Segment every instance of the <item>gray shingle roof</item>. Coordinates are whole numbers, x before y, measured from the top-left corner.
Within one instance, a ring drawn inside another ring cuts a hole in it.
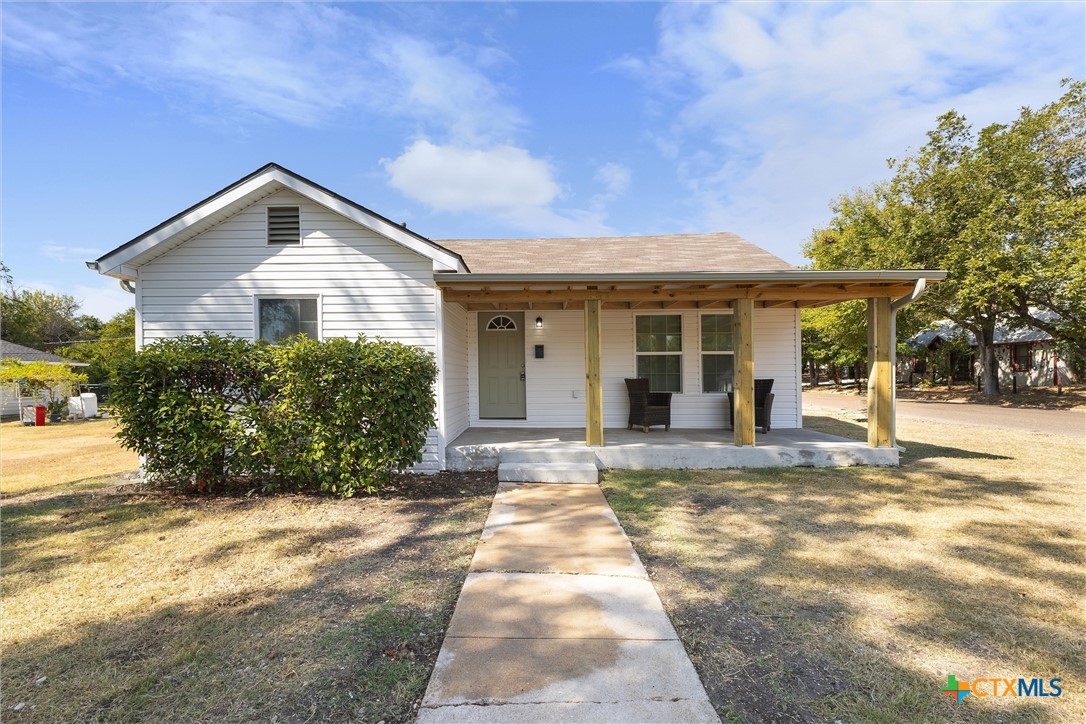
[[[16,358],[21,361],[26,362],[43,361],[53,363],[65,363],[72,364],[72,362],[60,356],[4,340],[0,340],[0,359]],[[81,365],[85,366],[85,363],[74,363]]]
[[[789,263],[732,233],[721,232],[706,234],[677,234],[650,236],[528,239],[458,239],[436,240],[438,244],[462,256],[473,273],[554,273],[723,272],[768,271],[795,269]]]

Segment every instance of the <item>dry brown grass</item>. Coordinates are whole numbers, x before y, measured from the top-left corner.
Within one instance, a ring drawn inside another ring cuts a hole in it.
[[[606,495],[653,575],[673,621],[723,717],[741,720],[803,721],[813,718],[850,721],[1082,721],[1086,716],[1086,631],[1082,606],[1086,566],[1086,450],[1084,440],[900,419],[899,436],[908,449],[900,469],[871,468],[609,473],[604,484]],[[1060,699],[968,697],[960,706],[938,692],[950,673],[965,681],[980,677],[1062,677],[1065,691]],[[813,418],[807,424],[822,431],[864,439],[863,426],[831,418]]]
[[[138,466],[138,456],[133,452],[122,448],[113,437],[117,422],[112,419],[94,419],[84,421],[50,424],[43,427],[25,427],[19,422],[0,423],[0,493],[17,493],[43,490],[59,485],[135,470]]]
[[[3,584],[2,671],[4,721],[226,721],[409,720],[422,694],[496,485],[491,476],[432,478],[377,497],[343,500],[298,496],[221,499],[172,497],[106,481],[60,484],[42,477],[22,477],[21,491],[3,496]],[[28,470],[60,469],[46,459],[38,467],[20,441],[32,442],[39,455],[52,459],[56,450],[28,432],[5,430],[5,456],[18,455]],[[70,429],[87,432],[89,448],[106,428],[87,425]],[[69,437],[57,436],[56,442],[77,449]]]

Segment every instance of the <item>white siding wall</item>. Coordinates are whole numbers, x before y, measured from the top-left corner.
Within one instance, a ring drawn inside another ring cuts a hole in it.
[[[527,418],[523,421],[488,421],[479,419],[477,336],[476,313],[467,313],[468,399],[471,426],[578,427],[585,424],[583,311],[531,311],[526,312],[525,358],[527,381]],[[755,377],[774,377],[773,427],[787,428],[801,427],[799,388],[799,317],[795,309],[756,309],[754,319]],[[635,375],[634,324],[635,311],[604,310],[602,314],[602,367],[604,390],[604,423],[606,427],[625,427],[628,413],[628,401],[624,379]],[[698,311],[683,311],[683,393],[672,397],[672,423],[676,428],[724,428],[727,422],[726,394],[701,394],[700,328]],[[534,344],[545,344],[545,359],[534,359]],[[544,329],[538,330],[532,324],[536,315],[544,318]]]
[[[6,416],[19,415],[22,403],[30,404],[31,400],[29,397],[20,397],[18,385],[11,384],[0,386],[0,415]]]
[[[446,303],[443,305],[444,385],[446,425],[446,439],[449,444],[469,427],[467,330],[469,316],[475,317],[468,314],[460,304]]]
[[[436,353],[435,301],[432,262],[286,189],[265,198],[177,248],[142,266],[139,271],[139,314],[142,342],[204,331],[255,338],[255,298],[262,296],[318,296],[321,336],[355,338],[359,333],[412,344]],[[266,243],[266,207],[270,205],[299,205],[303,242],[301,246],[269,247]],[[431,431],[419,469],[438,469],[438,440],[436,431]]]

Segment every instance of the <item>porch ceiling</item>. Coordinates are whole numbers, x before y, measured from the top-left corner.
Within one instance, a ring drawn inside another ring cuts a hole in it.
[[[736,300],[751,299],[756,307],[816,307],[849,300],[885,297],[895,299],[910,294],[921,279],[928,283],[944,280],[946,272],[925,270],[833,271],[783,270],[779,271],[733,273],[609,274],[477,274],[465,273],[436,275],[436,283],[442,288],[445,301],[460,303],[469,310],[580,309],[586,300],[600,300],[604,309],[698,309],[731,308]]]

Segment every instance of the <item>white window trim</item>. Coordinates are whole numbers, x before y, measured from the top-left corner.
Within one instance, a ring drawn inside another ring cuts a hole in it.
[[[671,393],[675,395],[685,395],[685,359],[687,352],[685,329],[685,319],[682,311],[664,310],[633,311],[631,345],[633,356],[633,375],[637,377],[637,356],[678,356],[680,363],[679,373],[680,389]],[[637,318],[642,316],[678,316],[680,320],[680,334],[682,342],[682,349],[678,352],[671,351],[657,352],[638,352],[637,347]]]
[[[706,391],[704,381],[704,367],[702,357],[705,355],[711,355],[732,356],[734,360],[734,348],[730,351],[707,351],[702,348],[703,332],[703,321],[706,316],[717,316],[724,315],[729,316],[733,315],[733,310],[714,310],[710,312],[703,312],[698,314],[698,336],[697,340],[698,350],[698,368],[699,388],[702,394],[714,396],[727,396],[727,391],[720,392]],[[733,377],[734,375],[734,362],[733,364]]]
[[[253,341],[261,340],[260,331],[260,300],[267,300],[282,299],[289,300],[300,300],[315,299],[317,303],[317,341],[324,341],[323,318],[323,295],[319,294],[258,294],[253,296]]]
[[[265,247],[270,248],[291,248],[304,246],[305,235],[302,228],[302,208],[301,204],[282,203],[270,203],[264,206],[265,216],[265,232],[264,237]],[[269,241],[270,231],[270,219],[269,221],[270,209],[274,207],[277,208],[297,208],[299,217],[299,238],[297,242],[288,244],[282,243],[274,244]]]

